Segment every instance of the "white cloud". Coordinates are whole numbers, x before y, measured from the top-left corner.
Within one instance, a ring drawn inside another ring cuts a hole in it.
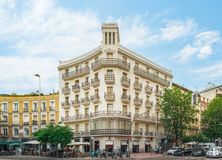
[[[161,28],[160,31],[161,31],[160,38],[160,39],[170,41],[183,37],[187,36],[193,33],[197,26],[197,24],[191,19],[187,19],[186,21],[178,20],[173,20],[167,21],[166,26],[165,28]]]
[[[1,75],[0,82],[0,89],[3,93],[20,91],[20,92],[28,91],[26,92],[36,91],[38,88],[38,82],[36,78],[34,76],[35,73],[39,73],[41,75],[42,79],[42,85],[43,91],[48,92],[53,90],[54,89],[58,90],[57,82],[59,80],[54,78],[57,77],[56,67],[58,64],[57,60],[56,60],[52,58],[40,58],[11,56],[6,57],[6,56],[2,57],[1,55],[0,60],[1,67],[0,70]]]
[[[218,62],[218,63],[210,65],[206,67],[204,67],[197,69],[196,69],[191,72],[199,75],[198,77],[201,79],[207,79],[209,81],[216,79],[219,80],[217,79],[222,78],[222,62]]]
[[[188,44],[180,50],[179,54],[176,55],[172,58],[176,59],[181,62],[185,62],[187,61],[194,56],[195,56],[199,59],[204,59],[208,57],[213,54],[213,49],[215,45],[221,41],[220,33],[217,31],[204,31],[206,32],[202,32],[195,35],[194,40],[192,44]]]

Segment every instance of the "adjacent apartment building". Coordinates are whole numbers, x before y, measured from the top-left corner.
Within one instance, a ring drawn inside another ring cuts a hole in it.
[[[37,95],[0,95],[0,139],[3,140],[9,140],[7,139],[14,140],[18,140],[27,141],[32,139],[32,133],[36,131],[40,128],[44,127],[49,124],[57,124],[59,120],[59,97],[57,92],[56,94],[44,95],[41,96]]]
[[[100,46],[86,54],[79,57],[64,61],[60,61],[58,68],[59,72],[59,85],[60,113],[64,124],[68,125],[73,129],[74,137],[73,145],[83,152],[88,152],[91,144],[93,150],[102,149],[112,150],[113,149],[120,149],[125,152],[129,149],[134,152],[140,152],[149,151],[154,147],[159,145],[159,143],[164,136],[164,129],[159,120],[160,112],[159,101],[165,87],[170,87],[173,75],[170,70],[166,69],[155,63],[120,45],[119,29],[117,23],[106,23],[102,25],[102,41]]]

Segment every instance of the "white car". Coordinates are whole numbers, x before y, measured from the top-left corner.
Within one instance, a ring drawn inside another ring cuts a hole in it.
[[[221,156],[221,148],[219,147],[213,147],[215,148],[210,148],[208,152],[207,150],[206,157],[208,158],[212,158],[210,157],[215,158],[220,158]]]
[[[178,147],[174,147],[170,149],[167,151],[168,156],[169,155],[173,155],[174,152],[180,148]]]

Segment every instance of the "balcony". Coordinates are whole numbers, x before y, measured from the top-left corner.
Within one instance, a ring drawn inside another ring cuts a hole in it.
[[[131,96],[130,95],[122,94],[121,96],[121,100],[122,102],[127,104],[130,103],[131,99]]]
[[[100,83],[100,81],[98,77],[97,77],[93,79],[91,79],[91,85],[94,87],[98,87]]]
[[[1,125],[8,125],[8,121],[6,121],[2,120],[1,122],[0,120]]]
[[[74,100],[72,100],[71,103],[72,103],[72,107],[80,107],[80,100],[78,99]]]
[[[62,90],[62,94],[66,95],[70,94],[70,88],[66,86],[67,87],[63,87]]]
[[[107,101],[111,102],[115,100],[115,94],[112,92],[108,92],[104,94],[104,96],[106,100]]]
[[[23,125],[29,125],[29,122],[23,122]]]
[[[46,120],[41,120],[41,124],[43,125],[46,125]]]
[[[145,133],[145,137],[155,137],[155,132],[153,131],[146,131]]]
[[[121,84],[125,87],[129,87],[130,85],[130,79],[126,77],[122,77],[121,80]]]
[[[80,85],[78,84],[76,84],[72,86],[72,90],[75,94],[76,93],[80,92]]]
[[[31,111],[33,112],[38,112],[38,109],[36,108]]]
[[[130,130],[126,129],[94,129],[96,130],[91,130],[90,133],[92,135],[129,135],[130,134]]]
[[[63,80],[69,80],[81,77],[86,75],[90,73],[90,69],[89,66],[84,66],[86,67],[83,67],[74,71],[66,72],[68,73],[63,73],[62,76]]]
[[[38,121],[37,120],[33,120],[32,123],[32,125],[38,125]]]
[[[62,121],[65,123],[70,123],[80,121],[88,121],[89,119],[89,114],[84,114],[82,115],[70,116],[66,117],[62,117]]]
[[[134,115],[134,119],[137,121],[148,122],[152,123],[156,123],[157,122],[157,118],[153,116],[150,116],[144,113],[145,114],[138,114],[140,115],[136,114]],[[160,122],[158,119],[158,124]]]
[[[91,101],[95,104],[99,102],[100,101],[100,97],[99,94],[96,94],[91,96]]]
[[[88,131],[82,131],[80,132],[74,132],[73,136],[76,137],[90,137],[90,132]]]
[[[134,130],[133,133],[134,136],[142,136],[143,134],[142,130]]]
[[[155,94],[157,97],[161,97],[163,94],[161,90],[157,90],[156,89]]]
[[[82,87],[84,90],[88,90],[90,88],[90,84],[89,81],[86,81],[82,83]]]
[[[28,109],[24,109],[23,112],[26,113],[24,112],[29,112],[29,110]]]
[[[143,102],[143,99],[138,97],[135,97],[134,100],[134,104],[137,106],[141,106]]]
[[[81,99],[81,103],[85,106],[88,106],[90,104],[90,100],[89,97],[86,97]]]
[[[156,137],[159,138],[165,138],[166,136],[167,135],[162,132],[156,131],[155,134]]]
[[[150,94],[152,94],[153,90],[153,88],[148,85],[145,87],[145,93]]]
[[[134,73],[139,76],[144,77],[142,78],[148,79],[152,81],[156,82],[164,86],[168,86],[167,87],[170,85],[170,81],[167,80],[161,77],[159,77],[159,76],[149,72],[149,71],[143,69],[138,67],[134,67]]]
[[[92,63],[91,67],[93,68],[91,69],[95,71],[101,68],[108,67],[115,67],[120,68],[124,70],[129,71],[130,67],[130,64],[120,59],[116,58],[102,58],[97,60],[93,63]]]
[[[13,120],[12,125],[19,125],[19,121],[14,121]]]
[[[114,84],[115,82],[115,78],[114,74],[105,74],[105,83],[108,84]]]
[[[131,118],[131,114],[129,112],[115,111],[100,111],[98,112],[90,113],[90,118],[103,117],[120,117],[127,118]]]
[[[68,102],[62,102],[61,104],[63,109],[69,109],[70,107],[70,103]]]
[[[137,81],[135,81],[134,84],[134,89],[138,91],[141,91],[142,89],[142,83],[141,83]]]
[[[13,110],[13,113],[19,113],[19,111],[17,110]]]
[[[55,119],[50,119],[50,124],[55,124]]]
[[[151,109],[153,105],[153,102],[151,101],[147,100],[146,99],[145,106],[147,109]]]

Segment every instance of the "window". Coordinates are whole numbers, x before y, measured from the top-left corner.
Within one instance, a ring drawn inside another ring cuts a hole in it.
[[[123,78],[127,78],[127,73],[123,72]]]
[[[115,32],[113,32],[113,44],[115,44]]]
[[[107,44],[107,32],[105,32],[105,44]]]
[[[29,136],[29,129],[28,128],[24,128],[24,136]]]
[[[149,72],[150,70],[150,69],[147,65],[146,67],[146,71]]]
[[[75,132],[79,132],[79,124],[76,124],[75,127]]]
[[[107,93],[113,93],[113,87],[107,87]]]
[[[55,119],[55,115],[54,114],[50,114],[50,120],[54,120]]]
[[[35,102],[33,104],[33,111],[38,111],[38,104],[39,103]]]
[[[94,93],[95,91],[95,95],[98,95],[99,93],[99,89],[95,89]]]
[[[6,136],[8,135],[8,129],[7,128],[3,128],[3,135]]]
[[[13,103],[13,111],[18,112],[18,111],[19,107],[18,109],[19,105],[18,103]]]
[[[98,55],[96,58],[95,56],[95,61],[99,60],[98,59]]]
[[[3,116],[3,121],[5,122],[9,121],[8,120],[7,116]]]
[[[113,73],[113,70],[107,70],[107,75],[111,75],[112,77]]]
[[[37,115],[33,115],[33,121],[37,121],[38,119]]]
[[[69,117],[69,111],[65,111],[65,117]]]
[[[55,101],[50,101],[50,110],[54,110],[55,108]]]
[[[157,84],[156,86],[156,92],[160,91],[159,90],[159,86]]]
[[[75,111],[75,116],[78,117],[79,115],[79,110],[77,108]]]
[[[14,136],[18,136],[19,134],[19,129],[18,128],[14,128]]]
[[[109,32],[109,44],[111,44],[111,32]]]
[[[42,120],[46,120],[46,115],[44,115],[46,114],[42,115]]]
[[[69,104],[69,97],[65,97],[65,103],[68,104]]]
[[[8,112],[8,104],[6,103],[2,103],[2,111],[4,112]]]
[[[127,57],[126,56],[122,56],[122,60],[126,62],[127,62]]]
[[[124,105],[122,110],[123,110],[124,113],[127,113],[127,107],[128,106]]]
[[[149,132],[149,125],[146,125],[146,132]]]
[[[24,110],[27,111],[28,111],[29,105],[28,101],[27,103],[26,101],[24,104]]]
[[[99,107],[97,106],[96,105],[94,109],[96,113],[97,112],[98,112]]]
[[[94,78],[97,79],[98,79],[98,73],[95,73]]]
[[[85,131],[88,131],[89,129],[89,124],[87,123],[85,123]]]
[[[135,62],[135,67],[139,67],[139,63],[137,62]]]
[[[135,98],[138,98],[139,97],[139,93],[135,92]]]
[[[127,89],[123,89],[123,95],[127,95]]]
[[[107,58],[113,58],[113,53],[107,53]]]
[[[135,108],[135,114],[137,114],[138,116],[139,112],[139,108]]]
[[[139,78],[137,77],[135,77],[135,81],[138,82],[139,82]]]
[[[69,83],[67,81],[65,84],[65,88],[68,88],[69,87]]]
[[[137,123],[135,123],[135,130],[138,130],[139,128],[139,124]]]
[[[13,122],[18,123],[19,123],[19,119],[18,115],[13,115]]]
[[[79,95],[75,95],[75,101],[79,101]]]
[[[107,104],[107,111],[109,112],[113,111],[113,104]]]
[[[85,115],[88,115],[89,113],[89,108],[85,108]]]
[[[27,115],[24,115],[23,119],[24,117],[23,121],[25,122],[29,122],[29,115],[25,114]]]
[[[46,102],[42,102],[42,111],[46,111]]]

